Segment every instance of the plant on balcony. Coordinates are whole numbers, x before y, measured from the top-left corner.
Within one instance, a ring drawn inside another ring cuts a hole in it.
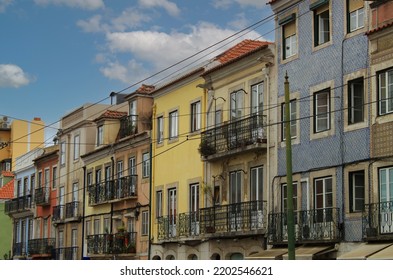
[[[202,139],[198,149],[199,153],[203,156],[207,156],[212,155],[216,153],[216,148],[206,139]]]

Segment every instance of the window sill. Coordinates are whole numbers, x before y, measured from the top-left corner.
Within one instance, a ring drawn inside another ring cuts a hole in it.
[[[348,132],[357,130],[366,128],[368,127],[368,123],[364,121],[360,122],[352,124],[346,124],[344,127],[344,132]]]
[[[330,41],[324,43],[317,46],[313,46],[312,48],[312,52],[316,52],[329,46],[332,45],[332,40],[328,40]]]
[[[328,130],[327,130],[315,133],[311,133],[310,138],[310,140],[314,140],[323,138],[333,136],[334,134],[333,129],[331,128]]]
[[[281,64],[285,64],[293,61],[297,59],[298,59],[298,53],[294,55],[284,59],[285,58],[281,58]]]
[[[363,35],[366,32],[365,27],[362,27],[353,31],[349,31],[351,32],[346,31],[346,34],[344,38],[347,39],[354,37],[361,34]]]

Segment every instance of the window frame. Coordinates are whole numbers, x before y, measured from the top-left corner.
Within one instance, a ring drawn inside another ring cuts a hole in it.
[[[250,97],[251,111],[251,115],[263,115],[264,95],[264,82],[262,81],[251,85],[250,89],[251,93]],[[258,104],[253,104],[256,102]]]
[[[291,101],[290,99],[290,119],[291,135],[291,139],[293,139],[297,138],[297,101],[296,99],[292,99]],[[284,101],[281,105],[281,118],[282,122],[281,129],[281,140],[284,141],[286,140],[286,135],[285,128],[286,130],[285,110],[285,103]]]
[[[157,119],[157,144],[159,144],[163,143],[164,139],[164,120],[163,116],[158,116]]]
[[[177,139],[178,137],[178,120],[179,122],[178,115],[178,110],[174,110],[170,112],[169,113],[169,140]]]
[[[242,89],[238,89],[230,93],[230,122],[238,120],[242,118],[244,114],[244,90]]]
[[[393,113],[393,68],[388,68],[377,72],[378,101],[378,115],[381,116],[387,115]],[[381,84],[382,86],[382,75],[386,76],[384,81],[385,85],[384,87],[386,92],[385,93],[386,97],[383,99],[381,98],[382,92],[381,94],[382,89]],[[382,112],[382,105],[383,101],[385,104],[384,112]],[[391,76],[391,82],[389,85],[389,73]],[[389,99],[390,99],[391,104],[388,103]],[[389,95],[389,88],[390,90],[390,98]],[[391,107],[390,109],[389,111],[389,107]]]
[[[313,47],[316,48],[330,42],[331,40],[331,26],[330,5],[330,1],[323,1],[327,3],[320,4],[314,3],[310,6],[317,5],[309,8],[313,10],[313,30],[314,38]],[[323,37],[323,42],[322,40]]]
[[[348,89],[348,125],[351,125],[359,123],[364,122],[365,113],[364,98],[364,77],[360,77],[355,79],[348,81],[347,85]],[[355,85],[360,85],[360,90],[361,88],[360,95],[361,101],[360,105],[354,105],[356,104],[355,99],[360,97],[356,97],[355,94],[360,92],[355,89]],[[356,116],[356,110],[360,110],[355,107],[360,107],[361,105],[361,120],[355,120]]]
[[[148,178],[150,175],[150,157],[149,152],[146,152],[142,154],[142,178]]]
[[[330,88],[327,88],[316,92],[314,92],[313,97],[313,124],[314,128],[313,130],[314,134],[320,133],[325,131],[329,131],[331,128],[331,98],[331,92]],[[325,106],[324,107],[327,107],[326,113],[319,113],[318,111],[318,107],[322,107],[321,105],[318,105],[318,101],[317,96],[320,96],[324,94],[328,95],[326,96],[327,101]],[[322,118],[323,115],[326,115],[327,123],[326,128],[320,129],[318,123]]]
[[[74,160],[78,160],[80,156],[80,135],[78,134],[76,135],[74,135],[74,141],[73,145],[74,149],[73,150],[74,156]]]
[[[201,129],[201,102],[199,99],[198,101],[191,103],[191,112],[190,127],[191,127],[190,131],[193,132],[200,131]]]
[[[156,217],[157,219],[163,216],[163,191],[161,190],[157,191],[156,192]]]
[[[97,133],[96,146],[98,147],[102,145],[103,145],[104,132],[104,128],[103,125],[99,125],[97,128]]]
[[[149,231],[149,213],[146,209],[146,211],[142,211],[142,216],[141,231],[141,235],[144,236],[148,235]]]
[[[348,177],[349,187],[349,212],[352,213],[362,212],[364,210],[365,200],[365,183],[366,185],[365,176],[365,171],[363,170],[356,170],[358,171],[353,171],[348,173],[349,179]],[[357,175],[362,175],[363,177],[363,185],[361,186],[357,186],[356,184],[356,180],[354,177]],[[362,193],[362,197],[357,197],[358,192],[356,192],[356,188],[362,188],[363,192]],[[360,209],[357,208],[356,203],[357,200],[361,200],[363,201],[362,206]]]

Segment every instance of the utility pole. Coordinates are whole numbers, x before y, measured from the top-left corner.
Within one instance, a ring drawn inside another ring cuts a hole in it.
[[[290,106],[289,85],[288,76],[286,72],[284,85],[285,97],[285,119],[286,127],[285,125],[286,147],[286,155],[287,177],[287,217],[288,239],[288,260],[295,260],[295,230],[294,219],[293,196],[293,189],[292,166],[292,159],[291,138],[291,134]]]

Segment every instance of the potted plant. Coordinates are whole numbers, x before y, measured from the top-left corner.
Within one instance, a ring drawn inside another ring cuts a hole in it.
[[[216,153],[216,149],[212,144],[212,143],[205,138],[203,138],[199,146],[198,150],[201,155],[206,157],[207,156],[212,155]]]

